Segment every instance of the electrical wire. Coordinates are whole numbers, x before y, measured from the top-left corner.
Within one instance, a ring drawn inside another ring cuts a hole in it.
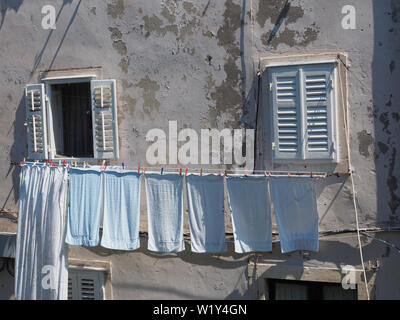
[[[339,88],[340,88],[342,103],[342,109],[344,124],[345,133],[347,148],[348,167],[349,167],[352,190],[353,206],[354,206],[357,234],[360,256],[363,272],[365,287],[366,287],[367,299],[370,300],[370,297],[364,262],[362,246],[360,232],[358,211],[356,201],[356,195],[354,183],[353,171],[351,165],[350,145],[349,130],[346,115],[347,117],[345,106],[345,102],[343,92],[343,88],[341,74],[341,67],[340,69],[341,64],[339,62],[338,67],[339,81],[340,83]],[[338,59],[342,62],[342,64],[346,66],[340,58],[340,55],[338,55]]]

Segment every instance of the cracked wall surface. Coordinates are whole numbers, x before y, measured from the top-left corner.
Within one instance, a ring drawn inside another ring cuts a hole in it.
[[[104,78],[117,80],[120,160],[110,163],[119,164],[123,161],[127,167],[147,166],[145,156],[149,144],[144,138],[151,128],[161,128],[168,134],[168,120],[177,120],[178,129],[191,128],[200,133],[200,129],[257,128],[257,108],[266,108],[256,103],[264,92],[259,86],[257,74],[260,58],[277,55],[344,51],[348,56],[347,79],[349,110],[350,147],[361,227],[400,227],[399,153],[400,83],[399,55],[400,7],[397,0],[372,1],[353,0],[357,15],[356,30],[343,30],[341,9],[346,3],[325,0],[293,1],[230,0],[178,1],[113,0],[101,1],[58,0],[53,3],[57,11],[56,30],[43,30],[41,9],[48,1],[37,1],[1,1],[0,20],[0,96],[3,102],[0,118],[0,207],[5,210],[16,213],[18,205],[19,171],[10,161],[20,161],[26,156],[25,109],[23,91],[25,84],[38,82],[40,72],[49,69],[61,69],[102,66]],[[353,228],[355,218],[349,179],[334,176],[317,183],[320,230]],[[191,275],[198,287],[201,279],[205,279],[204,293],[210,287],[214,297],[252,297],[242,272],[246,269],[245,260],[232,254],[227,259],[233,266],[229,276],[224,274],[217,258],[205,259],[213,265],[214,271],[193,268]],[[366,259],[379,257],[388,263],[399,263],[394,252],[387,253],[385,248],[364,238],[368,253]],[[8,215],[0,214],[0,231],[16,232],[16,224]],[[376,295],[381,298],[387,293],[381,288],[391,282],[385,274],[376,277]],[[134,252],[120,259],[113,257],[124,277],[130,274],[121,263],[133,263]],[[335,265],[346,262],[340,251],[341,245],[329,244]],[[222,289],[211,284],[216,280],[206,273],[215,271],[222,282],[237,282],[239,290],[231,283]],[[313,255],[312,264],[321,265],[330,263],[321,246],[320,253]],[[189,251],[179,257],[195,264],[202,264],[201,257],[192,257]],[[118,285],[119,297],[130,296],[130,289],[124,287],[122,276]],[[146,230],[146,207],[142,193],[142,227]],[[158,258],[151,255],[140,260],[147,266]],[[188,266],[171,258],[170,266],[177,265],[179,271]],[[226,230],[231,230],[228,207],[226,199]],[[356,254],[356,244],[348,240],[349,253]],[[259,125],[269,129],[269,119],[258,119]],[[84,256],[88,252],[71,249],[72,254]],[[270,257],[291,260],[274,252]],[[157,296],[150,288],[147,297]],[[390,238],[399,244],[399,237]],[[172,279],[167,288],[174,288]],[[382,270],[392,270],[388,264]]]

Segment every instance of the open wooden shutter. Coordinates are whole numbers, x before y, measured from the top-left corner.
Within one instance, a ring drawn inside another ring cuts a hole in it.
[[[270,101],[272,108],[273,129],[272,146],[274,160],[287,159],[298,159],[301,153],[301,146],[302,138],[300,133],[301,125],[300,99],[299,92],[299,75],[298,68],[294,67],[276,67],[270,69]]]
[[[27,128],[28,150],[28,159],[47,159],[47,127],[45,105],[45,97],[44,84],[33,84],[25,86],[26,115],[26,120],[25,124]]]
[[[116,84],[115,80],[91,80],[91,96],[93,132],[93,138],[94,158],[105,159],[115,159],[119,158],[118,143],[117,107],[116,98]]]
[[[333,159],[334,153],[334,137],[333,132],[334,122],[334,118],[333,108],[334,104],[333,83],[333,65],[316,65],[303,67],[303,97],[305,120],[305,159]]]

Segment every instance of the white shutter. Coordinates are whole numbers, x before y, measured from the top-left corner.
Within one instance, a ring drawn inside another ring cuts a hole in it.
[[[68,287],[68,300],[105,300],[104,289],[104,272],[100,271],[82,270],[69,270]]]
[[[92,112],[93,134],[93,138],[94,158],[105,159],[115,159],[119,158],[118,143],[117,105],[116,100],[116,84],[115,80],[91,80],[91,98]]]
[[[333,137],[334,119],[333,108],[334,104],[333,83],[333,65],[313,65],[313,66],[303,66],[303,96],[305,123],[304,133],[305,135],[305,159],[333,159],[334,151],[334,141]]]
[[[275,160],[284,159],[294,159],[298,158],[301,152],[301,144],[302,138],[300,134],[301,122],[299,87],[299,75],[298,68],[294,67],[277,67],[270,70],[270,93],[272,110],[273,128],[274,128],[272,140],[273,144],[272,148]]]
[[[45,107],[45,97],[44,84],[33,84],[25,87],[26,116],[27,135],[28,143],[28,159],[47,159],[47,127]]]

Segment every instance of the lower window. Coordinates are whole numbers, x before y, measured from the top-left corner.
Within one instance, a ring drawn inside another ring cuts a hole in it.
[[[280,280],[282,279],[265,279],[270,300],[357,300],[357,289],[343,289],[341,283],[334,283],[310,281]]]
[[[89,269],[73,268],[69,268],[68,283],[68,300],[105,300],[105,273],[101,270]]]

